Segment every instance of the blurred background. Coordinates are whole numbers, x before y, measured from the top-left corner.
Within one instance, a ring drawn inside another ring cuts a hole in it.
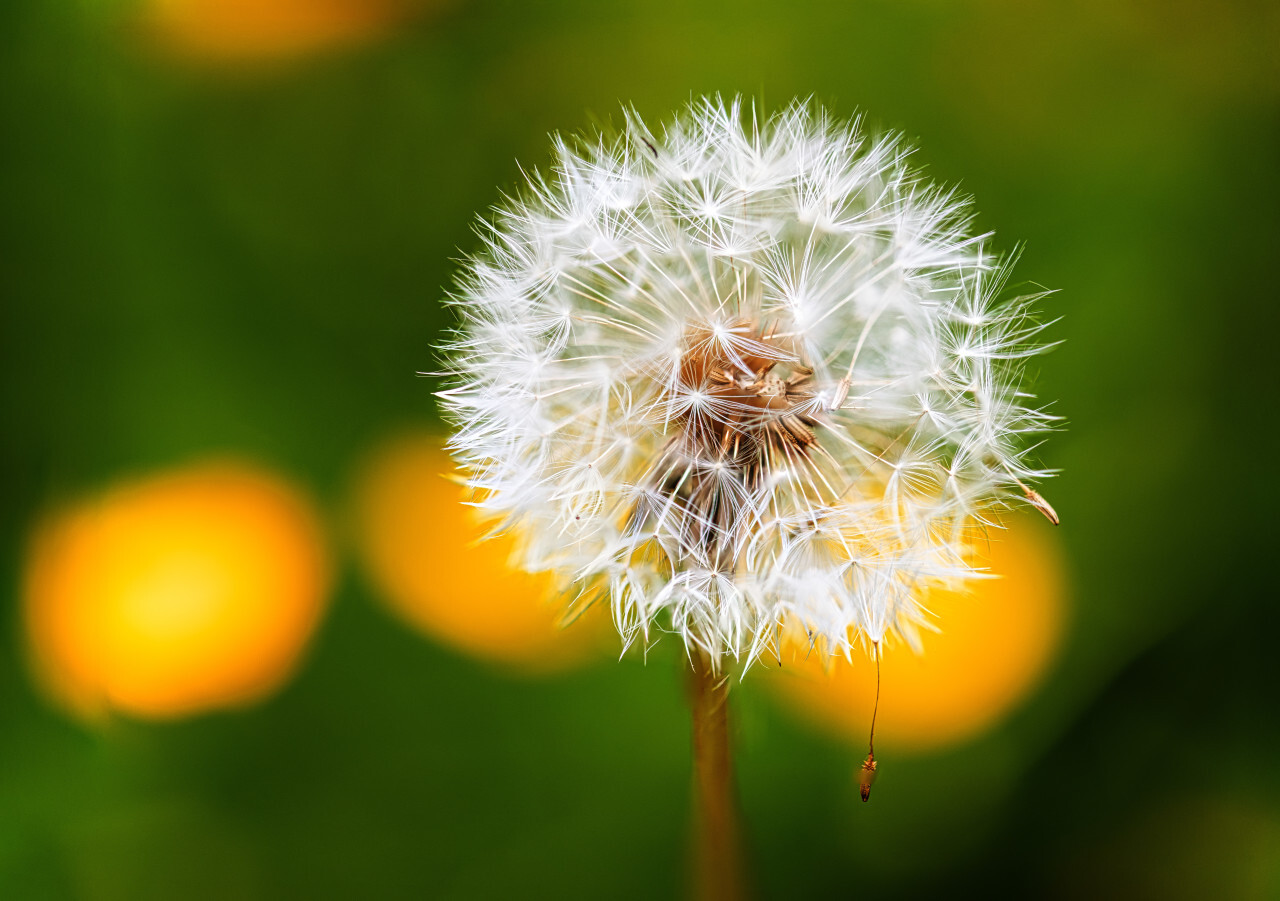
[[[438,303],[479,214],[548,157],[548,133],[617,120],[624,101],[655,122],[704,92],[742,93],[770,112],[799,95],[911,135],[931,176],[963,187],[1004,250],[1025,246],[1016,277],[1060,290],[1044,303],[1060,347],[1038,361],[1038,390],[1068,422],[1042,452],[1064,474],[1044,487],[1064,526],[1018,515],[990,554],[1006,578],[970,598],[934,598],[945,634],[928,639],[924,657],[887,657],[877,747],[882,771],[871,804],[856,799],[873,675],[863,662],[826,674],[801,666],[754,670],[734,691],[738,776],[754,884],[760,897],[1280,897],[1280,739],[1275,582],[1261,567],[1274,551],[1277,486],[1263,466],[1275,450],[1276,263],[1280,229],[1280,7],[1270,2],[762,2],[528,3],[481,0],[12,0],[0,7],[0,160],[3,303],[0,559],[6,583],[0,680],[0,897],[18,899],[662,898],[685,890],[689,757],[680,657],[671,641],[621,659],[609,623],[588,617],[561,631],[534,578],[504,571],[502,547],[475,547],[438,445],[431,349],[450,320]]]

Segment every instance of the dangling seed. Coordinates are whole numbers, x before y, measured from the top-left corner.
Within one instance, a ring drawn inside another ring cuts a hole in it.
[[[863,802],[869,801],[871,789],[877,774],[877,763],[873,754],[868,754],[865,760],[859,769],[859,785],[861,798]]]
[[[1024,485],[1024,493],[1028,501],[1054,525],[1056,526],[1060,524],[1060,518],[1054,509],[1044,497],[1038,492]]]
[[[874,754],[874,740],[876,716],[877,716],[880,691],[880,649],[879,642],[873,642],[873,653],[876,665],[876,691],[869,740],[869,753],[859,769],[859,781],[861,800],[866,803],[869,799],[871,788],[875,780],[877,769],[877,764]]]

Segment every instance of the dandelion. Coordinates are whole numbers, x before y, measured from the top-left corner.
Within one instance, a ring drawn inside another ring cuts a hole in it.
[[[1021,387],[1021,363],[1038,350],[1032,306],[1040,295],[1006,298],[1010,261],[991,252],[964,197],[928,183],[908,163],[909,150],[897,135],[875,135],[802,102],[763,122],[739,101],[699,100],[658,133],[630,111],[620,135],[557,140],[550,174],[536,174],[481,227],[482,250],[467,261],[451,300],[462,322],[446,349],[453,384],[441,396],[456,429],[451,445],[481,506],[519,539],[519,566],[558,574],[574,604],[608,601],[625,647],[675,634],[714,693],[726,668],[779,657],[783,629],[801,629],[815,654],[847,655],[860,645],[875,655],[889,639],[915,644],[928,619],[919,599],[926,590],[979,576],[967,561],[974,535],[1008,505],[1023,499],[1050,515],[1053,509],[1027,485],[1046,473],[1027,459],[1028,439],[1052,421]]]

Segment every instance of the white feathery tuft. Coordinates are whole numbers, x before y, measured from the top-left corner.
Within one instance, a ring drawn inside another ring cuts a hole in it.
[[[719,664],[776,655],[782,626],[803,627],[818,653],[847,655],[854,645],[900,638],[916,645],[918,627],[928,627],[922,592],[982,575],[970,565],[969,545],[993,511],[1020,497],[1047,507],[1026,483],[1049,474],[1026,461],[1027,438],[1053,424],[1020,387],[1020,366],[1040,348],[1031,308],[1041,295],[1001,300],[1010,266],[972,232],[968,200],[930,185],[906,163],[909,151],[898,136],[870,137],[858,123],[834,123],[821,109],[799,102],[762,124],[740,99],[697,101],[657,136],[631,111],[621,136],[555,141],[556,163],[480,228],[484,249],[466,262],[451,299],[462,323],[445,348],[452,385],[440,394],[455,429],[450,445],[482,507],[520,537],[519,566],[562,574],[569,596],[587,602],[608,598],[625,646],[671,631]]]

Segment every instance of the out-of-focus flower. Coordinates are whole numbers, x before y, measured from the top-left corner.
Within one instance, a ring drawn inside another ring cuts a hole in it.
[[[932,748],[959,742],[983,731],[1011,710],[1032,691],[1049,665],[1062,638],[1066,607],[1066,588],[1056,546],[1036,523],[1019,523],[992,541],[978,546],[972,564],[1000,574],[998,578],[976,581],[966,590],[934,589],[918,599],[936,618],[941,634],[924,635],[920,654],[900,644],[882,651],[877,737],[899,748]],[[809,652],[806,636],[798,629],[790,632],[784,646],[781,670],[764,681],[784,704],[820,728],[856,743],[865,742],[878,684],[874,662],[862,656],[824,661]]]
[[[563,629],[564,611],[551,600],[552,579],[510,567],[511,542],[502,538],[482,542],[487,530],[477,511],[460,503],[469,492],[458,485],[453,464],[437,436],[425,435],[404,435],[376,449],[361,465],[354,500],[356,540],[362,559],[381,599],[401,618],[432,637],[476,657],[528,672],[554,671],[583,662],[602,652],[598,616],[589,616],[592,625]]]
[[[173,717],[253,702],[274,692],[293,672],[324,608],[329,569],[317,518],[309,502],[295,488],[268,472],[239,462],[196,465],[130,483],[52,515],[36,529],[27,560],[24,591],[25,617],[37,672],[59,700],[88,717],[116,711],[143,717]]]
[[[187,59],[213,63],[238,63],[286,59],[365,42],[427,5],[420,0],[145,0],[141,10],[142,27],[162,49]]]
[[[630,113],[622,136],[556,142],[557,162],[481,229],[485,247],[463,270],[453,301],[463,323],[446,349],[454,385],[442,395],[456,428],[451,444],[480,500],[520,542],[520,563],[531,572],[553,572],[582,602],[608,598],[625,643],[669,629],[713,662],[775,654],[781,624],[798,621],[823,656],[898,635],[916,646],[924,593],[955,586],[976,573],[969,559],[977,523],[1019,495],[1052,512],[1025,483],[1043,474],[1024,457],[1025,438],[1048,424],[1019,385],[1019,361],[1036,351],[1028,297],[1001,299],[1009,268],[971,230],[967,201],[923,181],[907,164],[908,151],[895,135],[876,137],[801,103],[762,123],[736,102],[701,100],[657,135]]]

